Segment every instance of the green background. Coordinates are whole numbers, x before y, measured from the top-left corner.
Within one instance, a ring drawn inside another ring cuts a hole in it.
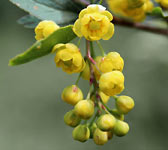
[[[30,46],[34,41],[34,32],[30,29],[26,29],[22,26],[17,24],[15,21],[25,14],[25,13],[10,3],[6,0],[1,0],[0,3],[0,150],[65,150],[69,149],[78,150],[100,150],[104,149],[123,150],[166,150],[168,146],[168,99],[167,95],[168,91],[168,38],[164,36],[149,33],[137,30],[120,27],[115,27],[116,31],[114,37],[109,41],[101,42],[104,48],[108,51],[115,51],[119,52],[125,61],[124,76],[125,74],[125,91],[122,93],[132,96],[135,100],[135,109],[126,116],[126,120],[130,126],[130,131],[128,135],[121,138],[115,137],[103,147],[97,146],[91,140],[85,143],[80,143],[72,139],[72,129],[64,124],[63,119],[64,114],[72,107],[62,101],[60,96],[63,88],[74,83],[77,75],[67,75],[60,69],[55,67],[54,58],[52,54],[41,58],[24,65],[13,67],[8,67],[8,60],[17,54],[22,52]],[[87,81],[81,80],[79,85],[86,95],[88,87]],[[82,45],[80,50],[84,52],[84,46]]]

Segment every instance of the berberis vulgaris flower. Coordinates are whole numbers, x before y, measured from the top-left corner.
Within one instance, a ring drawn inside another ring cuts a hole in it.
[[[66,72],[70,74],[73,73],[78,73],[82,71],[85,67],[85,62],[80,52],[80,51],[77,46],[71,43],[67,43],[69,44],[58,44],[54,46],[53,51],[54,52],[56,52],[55,61],[55,62],[57,66],[58,67],[62,67],[62,69]]]
[[[81,11],[79,15],[79,19],[77,19],[74,25],[73,30],[79,38],[80,37],[84,36],[87,40],[93,41],[103,39],[103,40],[107,40],[111,38],[114,33],[114,26],[111,22],[113,18],[112,14],[104,9],[106,9],[106,8],[100,5],[98,5],[92,4],[94,5],[90,5],[86,8]]]
[[[35,35],[36,33],[35,38],[36,40],[40,40],[45,38],[51,34],[58,29],[59,29],[59,27],[56,23],[52,21],[44,20],[45,21],[41,21],[37,26],[35,29]]]
[[[154,0],[157,2],[163,7],[168,9],[168,0]]]

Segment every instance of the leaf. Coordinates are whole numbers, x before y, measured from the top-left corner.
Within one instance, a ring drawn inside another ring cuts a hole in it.
[[[40,21],[39,19],[35,17],[30,15],[27,15],[22,17],[17,21],[20,25],[21,24],[25,26],[23,27],[31,28],[35,28]]]
[[[166,18],[164,17],[168,17],[168,11],[164,10],[160,7],[157,7],[153,8],[152,12],[150,14],[154,16],[160,16]]]
[[[73,21],[77,18],[77,14],[69,11],[65,11],[56,9],[50,7],[39,3],[34,0],[10,0],[11,2],[19,7],[24,10],[28,12],[32,15],[36,17],[41,20],[52,20],[56,22],[58,24],[63,24],[68,23]]]
[[[72,27],[74,26],[70,25],[69,26],[63,27],[62,27],[46,38],[40,41],[38,41],[34,44],[26,51],[25,52],[20,54],[9,61],[9,66],[13,66],[23,64],[31,61],[38,58],[46,55],[50,53],[51,53],[52,49],[55,44],[62,43],[67,43],[74,39],[76,36],[73,32]]]

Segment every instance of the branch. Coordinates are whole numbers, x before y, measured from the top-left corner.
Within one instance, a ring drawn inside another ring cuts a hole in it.
[[[157,34],[161,34],[167,36],[168,36],[168,29],[164,29],[156,27],[155,27],[144,25],[140,23],[135,23],[124,20],[116,17],[114,17],[113,22],[114,24],[128,27],[133,28],[139,29],[142,30],[149,32],[151,32]]]

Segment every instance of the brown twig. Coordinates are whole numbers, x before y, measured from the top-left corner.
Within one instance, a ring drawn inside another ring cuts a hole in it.
[[[135,23],[124,20],[116,17],[114,17],[113,22],[114,24],[128,27],[133,28],[139,29],[142,30],[149,32],[151,32],[157,34],[161,34],[167,36],[168,36],[168,29],[164,29],[156,27],[155,27],[144,25],[140,23]]]

